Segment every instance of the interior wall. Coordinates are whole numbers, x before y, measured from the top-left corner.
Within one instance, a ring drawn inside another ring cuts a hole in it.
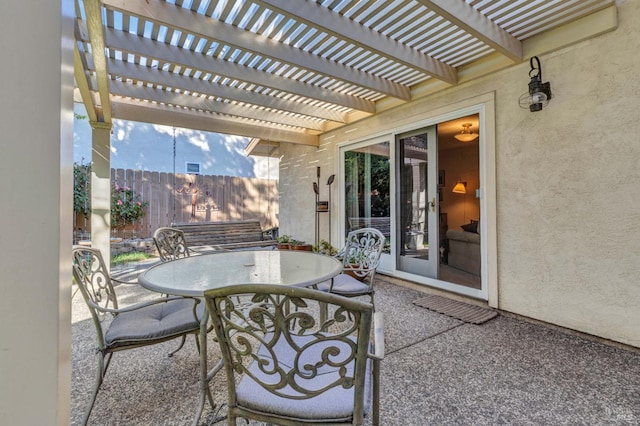
[[[440,213],[447,213],[447,223],[449,229],[461,230],[460,226],[473,220],[480,220],[480,200],[476,196],[476,189],[480,189],[479,172],[479,152],[478,145],[439,151],[438,160],[439,169],[445,170],[445,185],[442,189],[442,201],[440,205]],[[459,180],[467,183],[466,194],[453,193],[452,189]]]
[[[518,107],[518,97],[527,90],[529,66],[528,61],[496,73],[421,99],[323,135],[323,153],[307,148],[283,148],[283,162],[293,164],[299,154],[304,156],[298,169],[281,170],[281,182],[311,182],[304,165],[317,161],[329,164],[325,157],[335,155],[338,144],[363,138],[441,114],[450,105],[487,93],[495,93],[495,133],[496,153],[498,306],[504,310],[635,346],[640,346],[640,288],[637,284],[637,273],[640,262],[640,197],[628,196],[636,192],[640,166],[640,145],[634,136],[640,132],[636,111],[640,94],[640,58],[629,51],[629,46],[640,45],[640,28],[633,23],[640,21],[640,1],[619,2],[619,29],[540,57],[545,81],[550,81],[554,97],[546,108],[536,114]],[[292,188],[281,193],[281,223],[291,227],[290,232],[313,229],[313,215],[296,203],[301,194]]]

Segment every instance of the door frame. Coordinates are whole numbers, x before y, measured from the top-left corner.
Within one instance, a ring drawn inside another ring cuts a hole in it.
[[[340,224],[344,224],[344,169],[342,153],[346,147],[354,147],[366,145],[384,140],[391,142],[390,159],[391,186],[395,188],[395,136],[399,134],[453,120],[468,115],[479,114],[479,127],[480,187],[479,191],[481,220],[479,226],[481,236],[481,289],[475,289],[432,278],[422,277],[398,271],[395,266],[395,236],[392,235],[391,254],[389,259],[382,259],[379,269],[381,273],[421,284],[487,301],[489,306],[498,308],[497,237],[495,156],[495,92],[474,97],[415,115],[415,122],[401,126],[388,128],[372,134],[337,144],[336,169],[340,171],[339,178],[340,198],[339,196],[338,219]],[[391,229],[396,229],[396,215],[392,214]],[[391,204],[396,205],[397,201],[392,190]]]

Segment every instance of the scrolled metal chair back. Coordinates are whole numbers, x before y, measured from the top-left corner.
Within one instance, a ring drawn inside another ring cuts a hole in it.
[[[233,408],[237,403],[237,375],[247,375],[267,393],[282,398],[297,400],[309,399],[335,388],[350,389],[355,392],[355,416],[362,416],[363,408],[364,377],[373,307],[368,303],[310,289],[268,285],[245,285],[212,290],[204,294],[220,344],[228,379],[229,405]],[[327,304],[330,314],[324,322],[319,322],[321,304]],[[330,375],[324,374],[328,368],[335,372]]]
[[[379,264],[381,254],[384,248],[386,238],[380,231],[374,228],[362,228],[349,232],[346,240],[343,260],[345,269],[362,279],[377,268]]]
[[[90,307],[94,307],[100,310],[112,308],[113,309],[118,309],[118,305],[116,295],[107,268],[100,251],[96,248],[75,248],[72,253],[73,261],[73,271],[75,280],[83,296]]]
[[[75,247],[72,252],[73,275],[76,283],[88,307],[97,331],[97,336],[99,348],[104,348],[104,337],[102,323],[106,315],[111,311],[118,309],[118,303],[111,279],[101,253],[98,249],[86,247]]]
[[[183,231],[175,228],[167,227],[160,227],[154,232],[153,239],[157,249],[161,261],[164,262],[190,256],[189,249],[185,239]]]

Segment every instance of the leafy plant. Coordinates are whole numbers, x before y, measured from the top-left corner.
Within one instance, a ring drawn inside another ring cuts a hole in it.
[[[128,187],[121,187],[113,183],[111,193],[111,217],[112,221],[111,226],[113,228],[131,223],[133,223],[146,215],[144,209],[148,206],[148,202],[143,200]],[[75,214],[81,214],[87,219],[91,213],[91,163],[81,163],[74,163],[74,189],[73,206]]]
[[[276,241],[279,243],[283,244],[290,243],[292,239],[291,236],[287,235],[283,235],[278,237],[277,236]]]
[[[117,184],[113,184],[111,194],[111,226],[112,228],[133,223],[146,215],[144,209],[148,206],[148,201],[142,201],[141,197],[130,188],[126,186],[121,187]]]
[[[359,265],[365,263],[368,257],[367,253],[363,250],[359,248],[352,248],[345,254],[347,259],[347,263],[351,265]]]
[[[314,245],[313,247],[313,251],[317,253],[326,255],[331,256],[335,256],[338,252],[339,251],[328,242],[328,241],[321,239],[318,245]]]
[[[73,202],[74,214],[82,214],[84,218],[89,218],[91,211],[91,197],[90,184],[91,166],[90,164],[74,163],[74,195]]]

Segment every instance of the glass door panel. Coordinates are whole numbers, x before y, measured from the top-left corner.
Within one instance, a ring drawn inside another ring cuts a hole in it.
[[[436,129],[434,125],[420,130],[400,135],[396,137],[397,161],[398,167],[396,180],[397,192],[399,196],[397,211],[397,266],[399,270],[418,275],[434,278],[438,277],[439,250],[437,214],[437,158]]]
[[[352,230],[368,227],[379,229],[387,238],[387,242],[390,242],[391,220],[390,214],[391,206],[390,181],[390,145],[389,141],[385,141],[364,146],[349,149],[344,152],[345,202],[345,235]],[[385,248],[384,253],[390,253],[388,243]]]

